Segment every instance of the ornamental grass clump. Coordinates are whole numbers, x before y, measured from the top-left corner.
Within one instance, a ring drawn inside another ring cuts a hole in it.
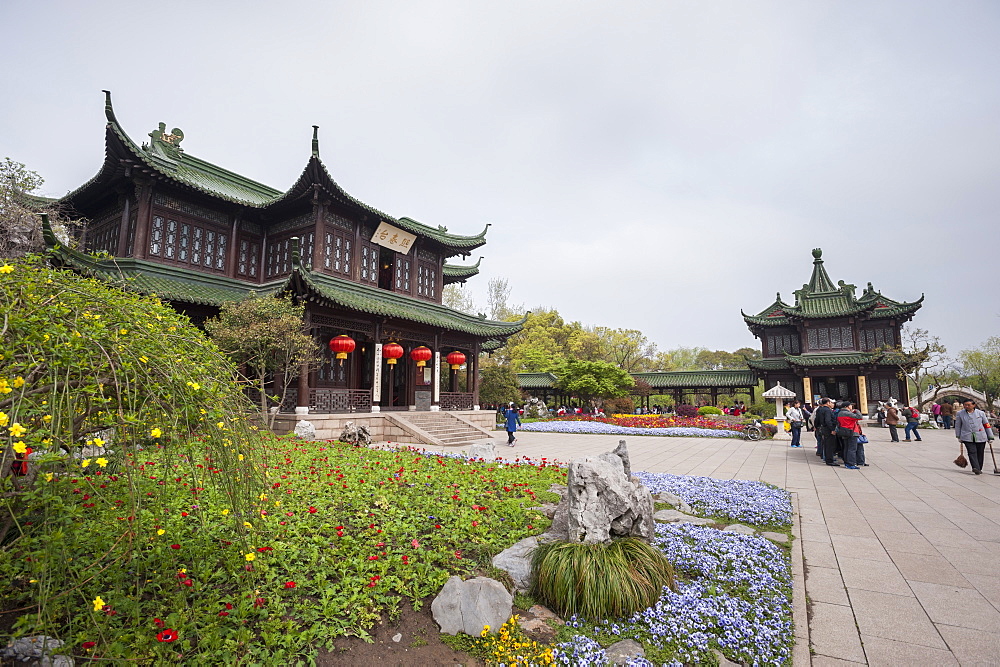
[[[623,618],[649,607],[659,599],[664,588],[675,589],[673,567],[658,549],[637,538],[626,538],[606,544],[586,544],[567,542],[556,542],[539,545],[532,556],[533,594],[563,616],[579,615],[589,619]]]

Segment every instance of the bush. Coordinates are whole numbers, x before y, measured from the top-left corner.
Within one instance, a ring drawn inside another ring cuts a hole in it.
[[[635,410],[635,406],[633,400],[629,397],[620,397],[618,398],[612,398],[604,400],[602,408],[606,415],[619,414],[633,414]]]
[[[685,417],[693,417],[698,416],[698,408],[695,406],[687,404],[680,404],[682,405],[677,405],[675,411],[678,416]]]
[[[660,598],[664,585],[674,589],[674,573],[670,563],[658,549],[637,538],[627,538],[606,544],[586,544],[567,542],[556,542],[540,545],[532,555],[532,594],[565,618],[576,613],[590,620],[624,618],[653,605]]]
[[[766,418],[773,418],[775,415],[774,405],[773,401],[763,401],[752,403],[749,407],[749,412],[758,415],[760,415]]]
[[[720,415],[724,414],[722,410],[716,407],[712,406],[704,406],[699,408],[697,412],[699,416],[712,415]]]

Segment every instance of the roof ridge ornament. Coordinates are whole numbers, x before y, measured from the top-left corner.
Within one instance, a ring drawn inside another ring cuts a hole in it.
[[[318,133],[319,125],[312,125],[313,130],[312,143],[311,147],[312,157],[319,158],[319,144]]]
[[[158,128],[149,133],[151,140],[150,147],[166,157],[177,160],[182,157],[183,150],[179,145],[184,138],[184,132],[178,128],[173,128],[170,132],[166,132],[166,124],[160,121]]]

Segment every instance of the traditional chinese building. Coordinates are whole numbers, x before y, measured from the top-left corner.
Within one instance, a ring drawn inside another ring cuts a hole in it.
[[[840,281],[835,286],[824,267],[821,250],[815,248],[812,274],[808,283],[794,293],[794,304],[784,303],[779,292],[774,303],[755,315],[742,314],[751,332],[761,340],[763,359],[746,361],[769,388],[779,382],[803,400],[813,401],[817,396],[854,400],[869,410],[878,402],[894,398],[907,404],[909,400],[907,382],[899,377],[900,368],[907,366],[891,348],[900,346],[900,329],[922,305],[923,297],[914,302],[895,301],[876,291],[870,282],[858,298],[855,286]]]
[[[478,359],[480,352],[502,346],[523,324],[491,321],[442,306],[443,286],[477,275],[479,265],[456,265],[448,261],[484,246],[486,231],[466,237],[404,217],[394,218],[352,197],[335,182],[320,159],[318,135],[314,126],[311,151],[301,174],[288,190],[277,190],[193,156],[182,149],[183,131],[160,124],[141,145],[130,138],[117,120],[107,90],[105,159],[97,175],[60,201],[66,209],[91,221],[80,243],[86,254],[59,245],[49,229],[46,237],[58,260],[75,270],[166,300],[197,323],[217,313],[221,304],[256,294],[289,293],[306,306],[305,326],[327,355],[321,368],[302,374],[283,410],[306,413],[375,412],[387,410],[469,410],[478,405]],[[460,392],[453,376],[449,392],[439,390],[444,357],[450,355],[451,369],[463,366],[465,391]],[[341,364],[327,343],[338,336],[337,351],[349,351]]]

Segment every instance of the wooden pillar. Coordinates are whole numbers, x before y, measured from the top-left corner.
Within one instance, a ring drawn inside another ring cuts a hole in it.
[[[137,217],[133,251],[133,258],[142,259],[147,257],[149,249],[149,237],[152,214],[152,198],[153,184],[151,180],[144,180],[140,182],[137,178],[136,183],[139,187],[139,194],[137,208]]]
[[[296,414],[307,414],[309,410],[309,366],[306,362],[300,366],[298,378],[298,392],[296,406]]]
[[[130,217],[131,205],[131,196],[126,188],[123,197],[123,209],[120,223],[119,224],[119,236],[117,249],[115,254],[119,257],[126,257],[128,252],[128,238]]]
[[[325,205],[318,199],[320,184],[314,184],[314,196],[313,200],[314,216],[314,241],[312,251],[312,255],[308,260],[315,271],[319,271],[323,265],[322,263],[325,244],[325,226],[324,221]]]
[[[479,408],[479,370],[480,344],[478,341],[474,343],[472,353],[472,360],[474,364],[472,377],[473,381],[472,389],[473,399],[473,409],[478,410]]]
[[[239,254],[238,241],[237,241],[239,226],[242,215],[242,211],[237,211],[233,216],[231,231],[225,266],[225,272],[228,277],[235,278],[237,274],[237,265]]]

